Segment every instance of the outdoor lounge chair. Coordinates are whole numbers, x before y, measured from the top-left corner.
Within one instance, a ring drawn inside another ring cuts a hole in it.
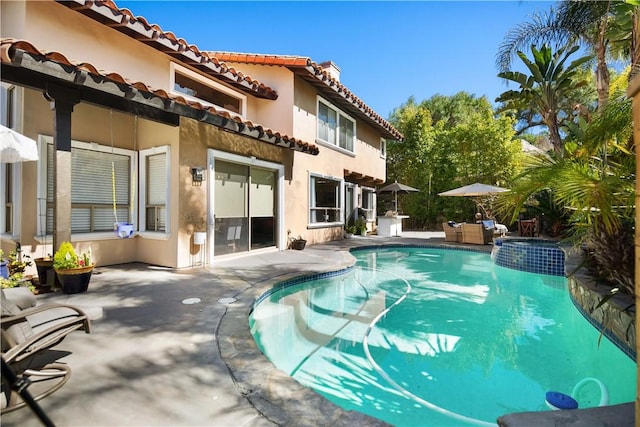
[[[487,229],[482,223],[478,224],[472,224],[464,223],[461,225],[462,231],[462,243],[476,244],[483,245],[487,244],[491,242],[494,234],[492,229]]]
[[[84,312],[74,306],[55,304],[35,305],[35,299],[26,288],[2,289],[1,314],[1,329],[2,359],[16,375],[28,378],[37,385],[34,400],[42,399],[60,388],[70,378],[71,370],[66,364],[50,363],[52,359],[45,354],[52,347],[59,343],[70,333],[76,330],[83,330],[90,334],[90,320]],[[12,389],[4,375],[2,377],[1,414],[26,405]]]
[[[445,242],[460,242],[462,239],[462,234],[460,225],[454,226],[446,222],[443,222],[442,225],[445,235]]]

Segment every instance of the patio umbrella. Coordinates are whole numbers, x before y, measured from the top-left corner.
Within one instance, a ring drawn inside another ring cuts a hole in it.
[[[476,203],[478,212],[484,211],[485,216],[490,217],[492,214],[491,210],[492,200],[496,194],[510,191],[511,190],[499,187],[480,183],[475,183],[473,184],[453,189],[445,192],[439,193],[440,196],[466,197],[472,197]],[[483,206],[483,203],[488,205],[488,209]]]
[[[472,197],[488,196],[499,193],[510,191],[510,190],[495,186],[478,183],[473,184],[449,190],[438,194],[441,196]]]
[[[15,131],[4,126],[0,125],[0,163],[13,163],[27,161],[38,161],[38,151],[36,142]]]
[[[397,202],[397,196],[398,192],[403,193],[418,192],[421,190],[397,182],[397,180],[393,183],[385,186],[377,190],[378,193],[394,193],[395,207],[394,211],[397,212],[398,203]]]

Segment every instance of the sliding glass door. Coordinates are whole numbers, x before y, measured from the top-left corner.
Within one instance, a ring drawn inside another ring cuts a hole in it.
[[[245,252],[251,249],[275,246],[277,225],[276,217],[277,195],[276,187],[277,177],[277,171],[270,169],[216,159],[214,163],[215,180],[214,187],[214,255],[220,255],[239,252]]]

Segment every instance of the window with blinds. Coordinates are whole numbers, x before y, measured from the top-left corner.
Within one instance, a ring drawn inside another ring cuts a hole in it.
[[[132,152],[128,154],[114,153],[104,151],[72,146],[71,199],[72,204],[71,227],[72,233],[83,233],[107,231],[113,231],[115,222],[131,222],[129,202],[130,198]],[[53,162],[54,150],[52,144],[47,144],[47,203],[46,226],[47,234],[53,233],[54,179]],[[114,205],[113,187],[115,183],[116,216],[114,214]],[[86,147],[90,144],[81,144]],[[112,169],[114,173],[112,179]],[[121,152],[126,150],[117,150]]]
[[[167,152],[160,153],[146,156],[145,167],[146,174],[145,205],[146,231],[166,231],[166,212],[167,208],[166,204],[167,196]]]

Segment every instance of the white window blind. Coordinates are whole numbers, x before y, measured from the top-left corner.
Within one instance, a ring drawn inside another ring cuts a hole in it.
[[[71,231],[77,233],[113,230],[115,219],[113,211],[113,186],[115,182],[115,193],[117,218],[118,222],[130,222],[129,212],[131,156],[81,148],[72,147],[71,197],[72,206],[71,225]],[[54,151],[52,143],[47,145],[47,233],[52,233],[53,221],[54,185],[53,156]],[[112,179],[112,164],[116,177]]]
[[[148,231],[166,231],[166,208],[167,186],[167,172],[166,167],[167,153],[162,153],[150,155],[146,157],[146,217],[146,227]]]

